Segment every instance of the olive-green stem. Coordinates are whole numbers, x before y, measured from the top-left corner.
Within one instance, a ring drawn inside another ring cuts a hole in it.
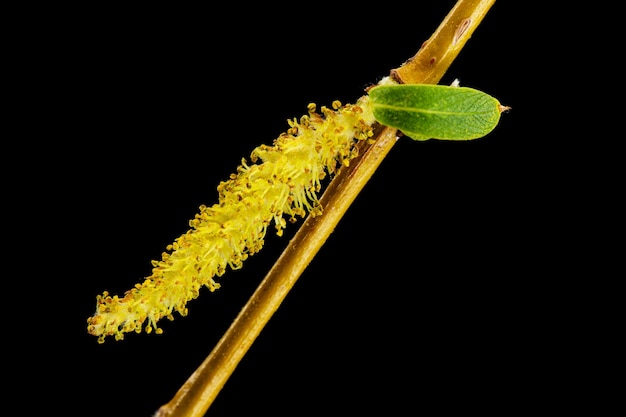
[[[342,168],[328,186],[320,200],[323,210],[322,215],[308,217],[244,307],[209,355],[183,385],[170,402],[162,406],[157,412],[155,417],[203,417],[226,382],[250,347],[308,265],[333,231],[339,221],[394,145],[399,134],[395,129],[379,126],[375,129],[374,142],[371,146],[361,141],[359,156],[352,160],[350,165]],[[459,0],[430,38],[422,46],[415,56],[400,67],[391,71],[392,78],[401,83],[438,83],[441,78],[496,0]]]

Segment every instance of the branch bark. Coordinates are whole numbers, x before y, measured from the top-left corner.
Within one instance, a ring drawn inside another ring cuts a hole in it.
[[[237,317],[210,354],[179,390],[170,402],[162,406],[154,417],[203,417],[238,364],[293,286],[335,228],[339,221],[397,141],[397,130],[379,125],[374,135],[375,143],[367,145],[365,140],[360,143],[359,156],[351,161],[350,167],[342,167],[326,189],[320,201],[324,211],[322,215],[308,217]],[[422,46],[415,56],[393,71],[389,75],[399,83],[438,83],[441,78],[496,0],[459,0],[432,35]]]

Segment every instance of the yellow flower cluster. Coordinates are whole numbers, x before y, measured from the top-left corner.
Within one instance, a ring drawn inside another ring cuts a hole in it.
[[[89,333],[97,337],[102,344],[107,336],[114,336],[116,340],[123,339],[125,332],[163,332],[156,323],[164,317],[171,319],[174,310],[184,316],[187,312],[186,303],[198,296],[201,287],[206,286],[212,292],[221,285],[213,279],[225,273],[227,266],[238,270],[246,258],[262,249],[267,228],[273,220],[279,236],[286,225],[285,216],[293,220],[308,213],[313,215],[321,213],[318,198],[322,179],[328,174],[333,174],[341,164],[347,165],[355,155],[356,140],[364,140],[372,136],[372,126],[375,121],[366,95],[354,104],[343,105],[336,100],[331,108],[322,107],[319,114],[314,104],[308,105],[308,115],[288,121],[290,128],[275,140],[273,146],[261,145],[252,152],[250,165],[243,159],[236,173],[218,186],[219,202],[210,207],[200,206],[200,212],[190,222],[190,229],[168,246],[159,261],[153,261],[152,274],[121,297],[109,295],[106,291],[97,297],[96,313],[87,319]]]

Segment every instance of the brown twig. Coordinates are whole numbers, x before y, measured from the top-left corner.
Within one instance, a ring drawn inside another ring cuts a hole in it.
[[[320,201],[324,211],[323,215],[308,217],[237,317],[210,354],[179,390],[171,401],[158,410],[156,417],[200,417],[204,415],[238,364],[303,272],[330,235],[344,214],[397,141],[397,130],[380,126],[376,129],[375,142],[371,145],[364,145],[356,159],[352,160],[350,166],[342,168],[328,186]],[[391,77],[401,83],[438,83],[441,78],[496,0],[459,0],[430,38],[422,46],[415,56],[400,67],[391,71]]]

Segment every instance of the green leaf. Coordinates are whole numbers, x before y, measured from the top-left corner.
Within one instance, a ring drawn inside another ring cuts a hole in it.
[[[395,128],[415,140],[426,140],[431,138],[449,140],[469,140],[483,137],[492,131],[498,123],[502,112],[509,108],[500,105],[499,101],[493,97],[481,91],[471,88],[440,85],[420,84],[404,84],[400,85],[383,85],[374,87],[368,92],[373,108],[373,114],[377,121],[383,125]]]

